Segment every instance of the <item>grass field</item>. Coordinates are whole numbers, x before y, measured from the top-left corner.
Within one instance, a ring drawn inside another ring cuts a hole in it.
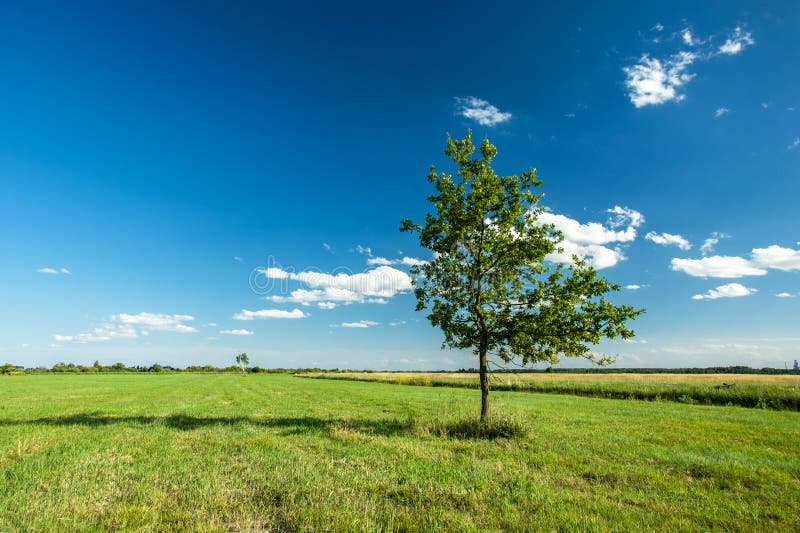
[[[137,530],[297,531],[304,530],[518,530],[747,530],[797,531],[800,527],[800,413],[794,412],[493,391],[494,412],[514,413],[530,429],[526,437],[489,440],[453,437],[448,428],[479,410],[479,394],[474,390],[440,387],[402,387],[380,383],[303,379],[286,375],[165,374],[166,375],[40,375],[0,376],[0,531]]]
[[[537,392],[617,399],[630,399],[656,401],[671,401],[709,405],[735,405],[739,406],[800,411],[800,375],[714,374],[693,374],[589,373],[585,374],[563,373],[496,373],[491,376],[491,387],[496,390]],[[438,387],[479,388],[478,374],[462,373],[400,372],[340,372],[336,373],[306,373],[304,377],[324,379],[337,379]]]

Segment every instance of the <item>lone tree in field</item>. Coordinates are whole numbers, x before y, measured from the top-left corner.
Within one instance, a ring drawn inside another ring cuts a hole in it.
[[[445,153],[458,167],[456,177],[430,169],[428,180],[436,187],[436,193],[428,198],[434,208],[422,226],[406,219],[401,222],[401,231],[419,233],[420,245],[434,252],[432,261],[414,268],[417,310],[430,309],[428,320],[444,332],[443,348],[472,349],[478,358],[482,399],[480,420],[485,421],[489,415],[489,363],[530,365],[540,362],[558,363],[562,356],[586,358],[600,364],[611,362],[610,357],[593,354],[590,346],[604,338],[629,338],[635,334],[625,323],[645,312],[629,306],[615,305],[605,299],[605,293],[619,290],[619,286],[597,276],[596,271],[577,256],[571,266],[549,264],[544,257],[558,250],[563,236],[552,226],[536,220],[545,209],[538,205],[543,195],[531,191],[542,184],[534,170],[511,176],[497,176],[490,165],[498,150],[485,138],[480,148],[480,157],[472,158],[475,149],[469,131],[463,140],[448,139]]]
[[[235,359],[238,366],[239,365],[243,373],[245,373],[246,369],[249,364],[249,358],[247,354],[246,353],[242,353],[238,355],[237,355]]]

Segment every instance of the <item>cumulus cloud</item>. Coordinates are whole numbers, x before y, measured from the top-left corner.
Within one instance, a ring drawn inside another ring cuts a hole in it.
[[[680,235],[675,234],[663,233],[659,234],[654,232],[648,232],[644,238],[662,246],[674,245],[683,250],[688,250],[692,248],[692,244],[685,238]]]
[[[611,267],[626,258],[619,246],[612,248],[606,245],[614,243],[623,243],[635,240],[637,233],[636,228],[644,222],[644,216],[637,211],[624,207],[616,206],[606,211],[611,216],[604,224],[596,222],[582,223],[568,217],[550,212],[541,213],[536,220],[536,224],[551,224],[563,234],[563,241],[558,245],[563,251],[550,254],[545,258],[549,261],[559,263],[571,263],[573,254],[583,258],[592,266],[598,269]]]
[[[772,245],[766,248],[757,248],[752,250],[753,263],[772,269],[787,271],[800,270],[800,250],[795,250],[776,245]]]
[[[383,265],[365,272],[353,274],[340,272],[335,274],[307,271],[298,273],[288,272],[279,268],[264,269],[260,271],[268,278],[287,279],[304,284],[307,288],[299,288],[292,291],[287,295],[273,295],[264,298],[277,303],[299,303],[305,305],[316,305],[323,309],[332,309],[339,304],[368,303],[387,304],[386,299],[411,289],[411,279],[407,273],[386,265]],[[413,258],[403,258],[402,263],[410,265]]]
[[[747,47],[755,44],[755,43],[750,32],[744,32],[741,27],[736,27],[732,35],[726,40],[724,44],[719,47],[719,53],[729,55],[735,55],[740,53]]]
[[[495,106],[484,100],[474,97],[467,97],[465,98],[455,97],[459,114],[464,117],[475,121],[482,126],[492,127],[512,119],[512,113],[502,112]]]
[[[692,276],[699,277],[738,278],[746,276],[759,276],[767,274],[767,270],[756,265],[744,258],[736,256],[710,256],[699,259],[689,259],[673,258],[671,262],[671,269],[677,271],[681,271]]]
[[[800,251],[775,245],[764,248],[756,248],[752,250],[750,259],[737,256],[711,256],[700,259],[686,259],[674,258],[671,262],[671,269],[681,271],[693,276],[700,277],[736,278],[747,276],[756,276],[765,275],[769,269],[788,271],[800,270]]]
[[[233,329],[229,330],[221,330],[220,333],[221,334],[237,336],[247,336],[252,335],[255,333],[249,330],[243,329]]]
[[[258,319],[298,319],[307,317],[308,315],[299,309],[296,308],[291,311],[276,309],[266,309],[254,311],[243,309],[232,317],[237,320],[248,321]]]
[[[738,283],[730,283],[732,284],[722,285],[710,290],[704,294],[695,294],[692,298],[696,300],[711,299],[728,298],[748,296],[758,291],[755,289],[746,287]]]
[[[356,322],[344,322],[340,324],[340,327],[349,328],[366,328],[373,327],[379,325],[379,323],[374,321],[368,320],[361,320]]]
[[[637,63],[623,68],[626,75],[625,84],[628,90],[628,96],[635,107],[639,108],[649,105],[659,105],[671,101],[682,101],[686,96],[678,92],[680,88],[690,81],[695,75],[686,71],[698,57],[692,52],[681,51],[662,61],[656,58],[652,58],[647,54],[643,54]]]
[[[690,29],[686,28],[681,34],[681,37],[684,43],[689,46],[693,46],[695,43],[695,39]]]

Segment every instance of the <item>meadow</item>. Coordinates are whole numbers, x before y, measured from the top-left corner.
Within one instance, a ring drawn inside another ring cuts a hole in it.
[[[634,373],[495,373],[490,378],[492,390],[552,393],[613,399],[626,399],[675,402],[708,405],[733,405],[745,407],[800,411],[800,375],[730,374],[656,374]],[[410,372],[356,372],[316,373],[310,372],[303,375],[310,378],[370,381],[403,385],[466,388],[480,388],[478,373]]]
[[[481,439],[458,433],[464,420],[476,418],[480,403],[478,391],[463,388],[402,386],[356,381],[306,379],[284,374],[149,374],[35,375],[0,376],[0,531],[191,530],[216,531],[387,531],[676,530],[797,531],[800,527],[800,412],[499,391],[492,392],[494,414],[527,430],[512,438]]]

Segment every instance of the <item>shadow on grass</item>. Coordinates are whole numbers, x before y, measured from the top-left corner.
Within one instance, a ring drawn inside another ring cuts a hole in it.
[[[186,431],[215,426],[249,425],[268,428],[284,429],[284,435],[304,434],[313,432],[330,433],[344,430],[379,436],[414,435],[428,434],[457,439],[479,439],[512,438],[527,435],[527,429],[515,421],[504,418],[494,419],[487,424],[471,419],[433,422],[429,424],[421,424],[413,418],[403,420],[395,418],[378,419],[326,418],[309,416],[297,417],[267,417],[263,418],[247,416],[209,417],[196,416],[180,413],[164,416],[143,415],[127,416],[118,416],[95,412],[25,419],[0,419],[0,426],[23,426],[28,425],[97,427],[115,425],[163,426],[177,430]]]

